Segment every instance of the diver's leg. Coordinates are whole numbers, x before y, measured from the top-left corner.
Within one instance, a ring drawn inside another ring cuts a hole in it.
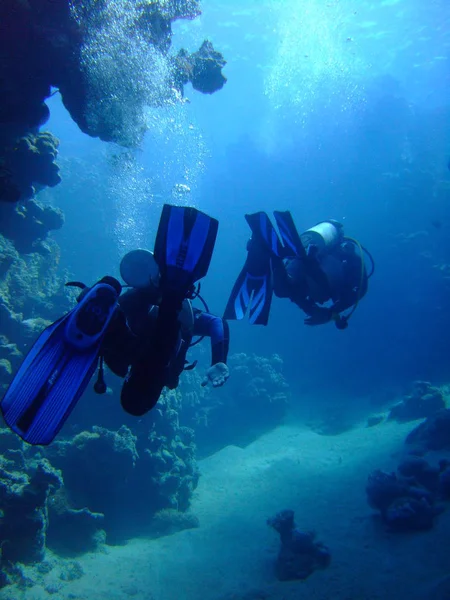
[[[171,295],[164,297],[160,305],[151,342],[144,355],[133,363],[128,376],[123,384],[121,396],[121,404],[125,411],[135,416],[141,416],[153,408],[157,402],[167,381],[167,368],[172,358],[176,352],[180,337],[180,324],[178,318],[182,305],[183,298]]]

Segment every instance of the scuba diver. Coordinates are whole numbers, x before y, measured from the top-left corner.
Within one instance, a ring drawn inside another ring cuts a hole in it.
[[[248,311],[250,323],[267,325],[273,293],[279,298],[289,298],[306,313],[305,325],[318,325],[333,321],[338,329],[345,329],[351,316],[368,289],[368,280],[374,273],[374,263],[370,254],[357,240],[345,236],[341,224],[333,220],[322,222],[299,235],[290,212],[273,211],[280,232],[281,240],[266,213],[261,212],[244,216],[253,232],[247,245],[248,255],[244,266],[234,286],[225,310],[224,319],[230,320],[243,318]],[[365,256],[369,258],[371,264],[370,273],[367,274]]]
[[[228,325],[221,319],[192,307],[191,301],[200,295],[195,285],[208,271],[218,229],[218,221],[191,207],[179,207],[166,204],[163,208],[153,251],[137,250],[129,253],[123,258],[120,268],[121,276],[130,289],[122,295],[122,284],[116,279],[107,275],[90,288],[79,282],[66,284],[83,288],[77,306],[43,331],[27,355],[0,403],[1,410],[7,425],[25,441],[35,445],[47,445],[54,439],[87,386],[99,364],[98,378],[94,388],[97,393],[105,393],[106,387],[103,376],[103,361],[117,374],[125,378],[121,393],[121,404],[128,413],[139,417],[154,407],[164,387],[175,388],[182,370],[195,367],[186,363],[186,354],[194,336],[211,336],[212,363],[202,384],[223,385],[230,374],[226,362],[229,342]]]

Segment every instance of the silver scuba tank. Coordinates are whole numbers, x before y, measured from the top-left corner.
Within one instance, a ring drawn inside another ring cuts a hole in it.
[[[343,225],[333,220],[321,222],[307,230],[300,235],[301,241],[306,250],[311,244],[317,247],[319,255],[342,242],[343,238]]]
[[[144,249],[137,249],[127,253],[122,259],[120,266],[120,274],[125,283],[131,287],[136,288],[149,288],[153,287],[157,288],[159,283],[159,269],[152,252]]]

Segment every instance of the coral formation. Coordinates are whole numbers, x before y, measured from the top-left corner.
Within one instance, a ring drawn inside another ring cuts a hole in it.
[[[169,56],[173,21],[183,18],[193,19],[200,14],[199,3],[193,0],[152,1],[119,3],[115,0],[82,1],[6,0],[0,4],[0,53],[2,57],[0,72],[0,200],[6,202],[25,201],[33,196],[37,186],[54,186],[61,180],[55,163],[58,141],[49,133],[39,133],[39,128],[49,119],[49,110],[45,102],[52,94],[52,87],[58,90],[66,107],[81,130],[92,136],[126,145],[138,145],[145,130],[143,107],[165,101],[164,94],[173,102],[179,94],[176,89],[182,82],[192,81],[194,88],[208,94],[221,88],[226,80],[220,72],[226,61],[207,41],[198,52],[179,58]],[[161,65],[166,60],[168,74],[161,78]],[[135,75],[138,67],[149,71]],[[142,61],[152,63],[143,66]]]
[[[105,534],[103,530],[103,514],[90,512],[89,508],[73,509],[68,501],[65,486],[52,494],[48,504],[48,527],[46,539],[46,546],[61,556],[70,556],[96,550],[100,544],[105,542]]]
[[[369,476],[366,488],[369,505],[379,511],[383,522],[389,530],[399,532],[413,531],[431,529],[435,518],[444,508],[439,502],[443,495],[441,485],[441,475],[445,470],[445,466],[433,467],[424,459],[417,457],[409,457],[399,465],[397,474],[376,470]]]
[[[52,489],[56,489],[62,485],[61,475],[44,459],[35,459],[27,462],[21,450],[13,450],[3,454],[0,460],[0,501],[1,505],[0,534],[2,541],[2,560],[12,562],[31,563],[43,560],[45,549],[45,543],[48,520],[47,500]]]
[[[211,94],[222,88],[226,81],[226,79],[222,73],[222,69],[226,64],[226,62],[221,54],[215,50],[211,42],[206,39],[198,51],[190,54],[184,49],[180,50],[173,62],[176,66],[174,83],[181,93],[183,93],[183,86],[191,82],[194,89],[203,93]]]
[[[409,433],[406,439],[406,444],[414,446],[417,452],[425,453],[429,450],[446,450],[450,449],[450,409],[442,409],[426,419],[426,420]]]
[[[445,403],[443,394],[441,390],[431,385],[431,383],[423,381],[415,381],[412,385],[412,390],[410,394],[404,396],[402,400],[391,408],[388,418],[390,420],[395,420],[399,422],[405,422],[429,417],[445,407]]]
[[[44,451],[46,456],[62,473],[67,504],[71,507],[84,507],[96,514],[95,518],[103,517],[98,523],[98,527],[105,530],[109,542],[135,534],[154,533],[158,520],[162,528],[164,513],[152,520],[159,511],[166,509],[184,511],[188,509],[191,495],[198,482],[198,472],[195,460],[195,447],[193,441],[193,431],[179,426],[177,412],[174,406],[175,393],[166,393],[152,414],[153,418],[150,431],[146,429],[136,435],[125,425],[117,431],[110,431],[101,427],[93,427],[91,432],[84,431],[69,440],[57,441]],[[64,520],[82,518],[86,520],[90,515],[68,515],[66,510]],[[195,521],[185,518],[183,527],[195,526]],[[172,513],[172,521],[174,525],[176,520]],[[179,523],[184,519],[180,515]]]
[[[277,578],[281,581],[304,579],[308,578],[317,568],[322,569],[328,567],[331,561],[331,555],[329,550],[324,544],[314,541],[316,535],[311,532],[302,532],[297,529],[294,520],[294,511],[290,510],[283,510],[267,520],[267,524],[272,527],[279,533],[280,537],[281,545],[275,565]]]
[[[26,346],[37,337],[41,330],[71,307],[70,293],[65,290],[63,283],[58,274],[59,248],[55,242],[49,240],[45,241],[45,251],[42,245],[33,248],[33,252],[21,256],[15,244],[21,239],[24,244],[33,242],[27,236],[27,231],[44,229],[48,226],[37,220],[36,226],[26,226],[15,233],[15,243],[0,234],[0,320],[1,324],[0,339],[0,387],[4,387],[10,381],[13,371],[19,367]],[[17,207],[0,203],[0,217],[4,210],[16,212]],[[27,204],[31,207],[36,206],[37,214],[49,214],[32,201]],[[5,221],[1,222],[0,229],[5,228]]]
[[[49,132],[31,133],[13,140],[8,144],[4,144],[3,154],[0,158],[0,180],[1,200],[9,202],[25,201],[31,199],[39,189],[46,186],[55,187],[61,180],[58,167],[55,162],[58,152],[59,140]]]
[[[64,223],[64,217],[62,211],[56,208],[42,204],[34,200],[31,200],[23,205],[0,204],[0,233],[13,242],[16,250],[22,253],[38,252],[44,255],[48,254],[55,250],[55,245],[47,241],[45,245],[42,242],[46,240],[48,233],[51,231],[60,229]]]

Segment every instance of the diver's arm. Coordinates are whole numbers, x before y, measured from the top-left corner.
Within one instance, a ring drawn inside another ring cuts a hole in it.
[[[194,308],[194,336],[206,336],[211,338],[211,365],[213,366],[218,363],[222,363],[226,364],[229,347],[229,327],[227,322],[219,317]]]
[[[226,363],[229,345],[229,328],[226,321],[214,315],[194,309],[194,335],[204,335],[210,337],[211,341],[211,355],[212,353],[211,367],[207,370],[206,375],[201,385],[204,387],[209,383],[214,387],[219,387],[223,385],[229,377],[229,370]]]

